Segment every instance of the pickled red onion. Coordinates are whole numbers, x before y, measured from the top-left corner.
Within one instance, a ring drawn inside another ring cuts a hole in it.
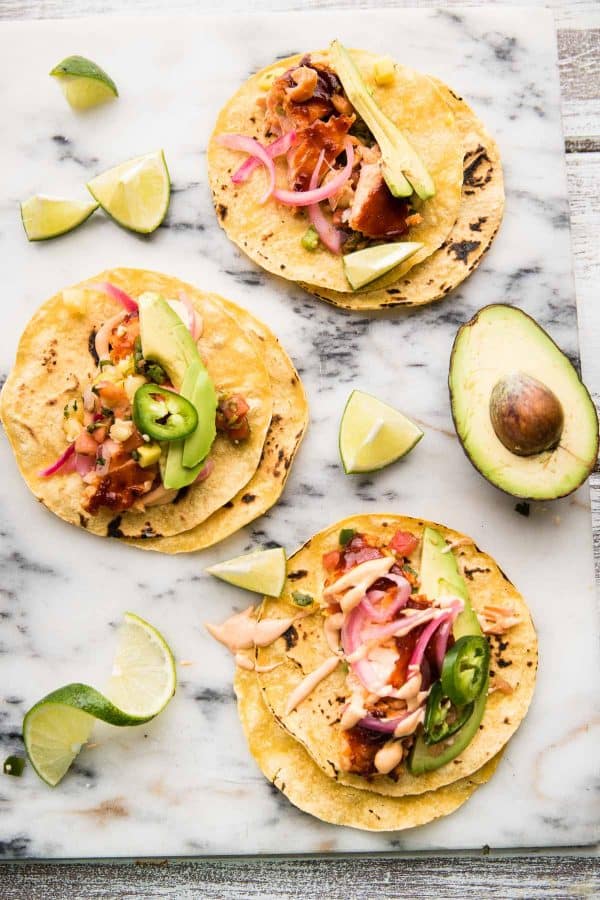
[[[342,232],[333,225],[325,216],[317,202],[308,206],[307,210],[310,221],[316,230],[322,243],[333,253],[338,255],[341,253],[342,239]],[[309,184],[309,190],[314,190],[317,188],[319,176],[326,150],[322,149],[320,154]]]
[[[351,140],[347,138],[344,147],[348,161],[342,170],[337,171],[334,177],[324,185],[313,190],[303,191],[292,191],[275,188],[272,192],[272,196],[279,202],[291,206],[310,206],[328,198],[339,191],[351,175],[354,162],[354,152]]]
[[[74,442],[73,444],[72,442],[53,464],[38,473],[39,477],[50,477],[62,468],[65,464],[75,452]]]
[[[247,152],[250,156],[258,159],[266,168],[269,176],[269,180],[267,189],[260,202],[265,203],[273,193],[275,189],[275,166],[273,161],[264,147],[254,138],[240,134],[235,134],[231,133],[219,135],[216,139],[218,143],[232,150],[237,150]]]
[[[296,132],[291,130],[268,145],[262,145],[269,156],[273,159],[287,153],[296,140]],[[231,179],[233,183],[238,184],[245,182],[253,171],[261,164],[260,160],[255,156],[250,156],[239,168],[233,175]]]
[[[186,308],[188,315],[188,324],[191,335],[194,341],[198,341],[199,337],[201,336],[203,324],[201,319],[188,295],[184,291],[180,291],[179,296],[180,300]]]
[[[93,287],[107,294],[113,299],[117,300],[129,312],[134,312],[138,310],[138,303],[129,295],[126,292],[109,282],[102,282],[93,285]]]

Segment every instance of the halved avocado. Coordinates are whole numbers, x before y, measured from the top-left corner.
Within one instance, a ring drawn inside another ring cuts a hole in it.
[[[573,492],[585,481],[596,463],[599,441],[597,412],[588,391],[570,361],[545,331],[522,310],[504,304],[494,304],[485,307],[460,328],[455,339],[450,361],[449,384],[452,414],[459,439],[469,459],[484,477],[497,487],[516,497],[537,500],[555,499]]]

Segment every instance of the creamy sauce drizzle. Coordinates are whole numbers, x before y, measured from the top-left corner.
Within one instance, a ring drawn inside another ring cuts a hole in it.
[[[339,654],[342,652],[340,645],[340,632],[344,618],[343,613],[339,612],[327,617],[324,623],[324,633],[327,644],[332,653]]]
[[[293,623],[296,617],[277,619],[268,619],[259,621],[254,617],[255,607],[251,605],[245,610],[232,616],[220,625],[205,624],[206,629],[215,639],[224,645],[234,654],[239,650],[255,647],[265,647],[272,643],[286,631]]]
[[[286,714],[288,714],[296,708],[318,685],[322,681],[332,673],[338,665],[340,661],[339,656],[333,656],[328,658],[315,670],[304,678],[291,693],[288,699],[286,707]]]
[[[394,557],[385,557],[369,560],[357,566],[345,573],[336,581],[324,589],[323,594],[325,598],[343,594],[339,602],[343,612],[347,613],[359,604],[373,582],[387,573],[392,567],[396,561]]]
[[[387,774],[393,770],[402,760],[404,752],[401,741],[389,741],[376,753],[374,760],[374,765],[377,771],[381,774]]]
[[[257,665],[254,660],[239,652],[235,654],[235,664],[239,667],[249,671],[255,671],[259,673],[264,672],[269,672],[278,667],[282,663],[276,663],[265,666]]]
[[[399,723],[394,732],[394,737],[404,737],[413,733],[419,725],[424,721],[425,713],[425,709],[421,707],[414,712],[410,714]]]
[[[341,730],[348,730],[354,727],[363,718],[367,715],[367,711],[364,705],[363,698],[359,693],[354,693],[351,698],[343,713],[340,722],[340,726]]]

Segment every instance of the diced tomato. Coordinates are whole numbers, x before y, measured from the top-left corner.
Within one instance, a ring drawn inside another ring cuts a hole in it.
[[[110,345],[110,357],[113,362],[117,362],[134,352],[135,339],[140,335],[139,313],[136,311],[127,314],[121,322],[112,330],[109,341]]]
[[[323,555],[323,560],[322,560],[324,568],[328,571],[331,572],[335,571],[338,567],[340,563],[341,557],[341,552],[337,550],[333,550]]]
[[[390,547],[397,554],[404,557],[409,556],[412,554],[418,545],[419,541],[414,535],[409,532],[398,530],[394,535],[390,543]]]
[[[247,416],[250,406],[242,396],[237,394],[230,396],[224,396],[220,398],[216,413],[215,422],[217,431],[225,434],[235,443],[245,440],[250,436],[250,426]]]
[[[390,679],[390,683],[397,688],[401,687],[407,680],[407,675],[408,665],[417,641],[418,637],[423,630],[423,626],[414,629],[406,635],[394,639],[398,656],[393,673]]]
[[[97,451],[98,445],[92,434],[91,434],[84,428],[80,433],[75,442],[75,451],[80,454],[88,456],[95,456]]]

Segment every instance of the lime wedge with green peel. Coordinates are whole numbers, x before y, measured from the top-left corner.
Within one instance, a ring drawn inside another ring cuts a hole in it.
[[[36,195],[21,203],[20,208],[23,225],[29,241],[42,241],[68,233],[87,220],[98,207],[99,203],[91,201],[74,201],[42,195]]]
[[[206,571],[222,580],[241,588],[261,594],[273,597],[279,597],[284,587],[286,575],[286,554],[283,548],[278,547],[269,550],[257,551],[222,562],[210,567]]]
[[[147,234],[156,230],[164,219],[168,209],[170,197],[170,179],[163,151],[159,150],[127,161],[97,176],[87,183],[88,190],[108,215],[125,228],[140,233]]]
[[[406,260],[424,246],[419,242],[397,242],[395,243],[375,245],[343,256],[343,264],[346,277],[352,288],[356,290],[385,274]]]
[[[370,472],[384,467],[406,455],[423,437],[422,430],[397,410],[374,397],[359,390],[354,390],[348,399],[341,421],[339,435],[339,444],[341,459],[347,474]]]
[[[35,704],[24,717],[23,738],[30,761],[37,774],[49,785],[54,786],[62,779],[82,747],[88,740],[96,718],[115,726],[131,726],[146,723],[162,711],[175,692],[176,678],[174,659],[164,639],[152,626],[134,614],[127,613],[121,631],[119,647],[107,693],[110,699],[92,687],[79,683],[69,684],[54,691]]]
[[[70,105],[75,109],[84,110],[118,97],[118,91],[114,82],[106,72],[94,62],[78,55],[74,55],[66,58],[51,70],[50,75],[57,78]]]

